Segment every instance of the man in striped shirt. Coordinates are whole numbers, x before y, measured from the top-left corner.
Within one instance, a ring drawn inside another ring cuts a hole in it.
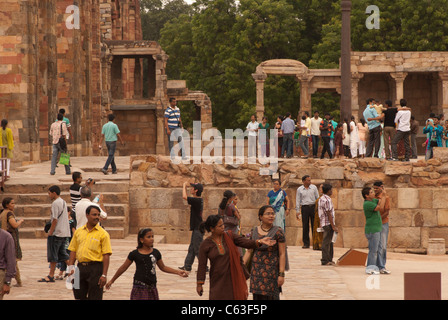
[[[182,159],[186,159],[185,150],[182,135],[183,126],[181,118],[180,109],[176,105],[177,102],[175,98],[171,97],[169,100],[169,104],[170,104],[166,110],[164,115],[165,119],[165,128],[167,133],[169,146],[169,151],[172,160],[176,156],[172,153],[172,149],[174,145],[174,141],[178,141],[181,151]],[[173,132],[173,137],[171,136]]]
[[[318,211],[320,222],[320,226],[323,230],[322,253],[321,265],[334,265],[333,258],[333,245],[332,240],[334,232],[337,232],[338,230],[335,224],[335,214],[334,209],[331,198],[332,192],[332,186],[329,184],[323,184],[322,188],[323,194],[318,202]]]
[[[75,208],[77,203],[81,200],[81,189],[82,177],[81,172],[73,172],[72,177],[73,183],[70,187],[70,192],[72,211],[74,213],[71,217],[76,219],[76,213]],[[95,183],[93,179],[89,178],[86,182],[84,186],[91,187],[91,185]]]

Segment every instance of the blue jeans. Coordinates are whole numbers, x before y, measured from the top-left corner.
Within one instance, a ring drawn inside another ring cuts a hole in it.
[[[320,136],[314,135],[310,136],[312,137],[312,143],[313,153],[313,157],[317,157],[319,144],[319,140]]]
[[[380,242],[381,236],[381,232],[377,232],[375,233],[371,233],[365,234],[368,241],[368,249],[369,249],[367,261],[367,266],[366,270],[379,268],[378,263],[378,257]]]
[[[282,153],[282,157],[284,154],[285,149],[287,154],[288,159],[290,157],[292,157],[293,151],[293,133],[284,133],[283,138]]]
[[[57,144],[53,144],[52,154],[51,165],[51,169],[50,173],[53,174],[55,174],[55,170],[57,163],[59,152],[66,152],[65,150],[61,150],[59,146]],[[70,166],[68,165],[64,165],[66,173],[66,174],[70,174]]]
[[[309,152],[309,141],[308,136],[304,135],[301,135],[299,140],[299,144],[301,148],[305,155],[306,156],[308,156]]]
[[[174,159],[175,155],[173,150],[172,150],[174,145],[174,141],[178,141],[181,152],[182,158],[183,160],[186,156],[185,149],[183,140],[181,128],[179,127],[169,127],[169,129],[171,133],[169,136],[167,133],[168,139],[168,141],[169,151],[171,159]],[[173,141],[171,140],[171,136],[173,136]]]
[[[114,159],[114,155],[116,148],[116,141],[106,141],[106,144],[108,152],[108,157],[106,161],[105,165],[103,169],[107,171],[109,166],[110,164],[112,168],[112,172],[116,172],[117,170],[116,165]]]
[[[192,233],[187,255],[185,259],[184,266],[186,271],[191,271],[192,267],[195,257],[198,257],[199,252],[199,248],[203,240],[203,238],[204,234],[198,229],[196,229],[192,231]]]
[[[385,268],[386,263],[387,245],[389,230],[389,223],[385,223],[382,225],[382,229],[380,238],[380,242],[378,252],[378,259],[377,264],[380,270]]]

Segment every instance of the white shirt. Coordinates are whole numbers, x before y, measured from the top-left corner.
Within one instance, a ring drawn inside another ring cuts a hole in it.
[[[410,127],[411,111],[409,110],[401,110],[397,112],[395,119],[395,123],[397,123],[397,131],[407,132],[411,130]]]
[[[253,122],[251,122],[253,121],[249,122],[246,129],[249,130],[249,136],[257,136],[257,131],[253,131],[256,129],[259,129],[259,123],[257,121]]]
[[[316,200],[320,197],[319,196],[318,190],[316,186],[312,184],[308,187],[309,188],[304,188],[306,187],[302,185],[303,186],[298,187],[296,195],[296,211],[299,212],[301,206],[304,205],[314,205]]]
[[[87,198],[83,198],[76,204],[75,208],[77,225],[76,229],[78,229],[82,227],[87,223],[86,210],[89,206],[93,205],[98,207],[100,210],[100,217],[104,219],[107,218],[107,213],[102,210],[98,203],[95,203],[91,201]]]
[[[314,117],[312,118],[311,119],[311,135],[320,135],[320,124],[322,120],[322,118],[318,117],[318,119],[315,119]]]

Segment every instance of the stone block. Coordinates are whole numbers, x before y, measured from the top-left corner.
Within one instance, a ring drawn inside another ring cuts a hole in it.
[[[353,192],[355,192],[351,189],[339,189],[338,192],[338,210],[348,210],[353,209],[353,201],[352,203],[353,197]]]
[[[339,226],[361,227],[365,227],[365,217],[363,211],[358,210],[340,211],[340,210],[335,213],[336,225]]]
[[[429,188],[420,188],[422,189],[418,189],[419,195],[419,206],[417,207],[424,209],[429,209],[433,207],[433,190]]]
[[[440,227],[438,228],[428,228],[429,232],[428,237],[429,235],[429,239],[434,238],[443,238],[446,242],[448,239],[448,227]]]
[[[384,167],[385,169],[384,173],[389,176],[391,176],[410,175],[412,170],[412,166],[410,164],[392,163],[388,162]]]
[[[447,207],[448,199],[448,191],[447,193],[445,189],[434,189],[433,194],[433,208],[436,209],[442,209]]]
[[[399,189],[398,190],[398,198],[397,207],[400,208],[406,209],[410,208],[411,209],[420,207],[419,206],[419,194],[418,189],[412,188],[401,188]]]
[[[420,228],[412,227],[390,227],[389,244],[390,248],[419,248],[421,245],[421,239]]]
[[[399,227],[411,227],[413,222],[413,214],[411,210],[395,209],[391,209],[389,212],[389,225],[391,225]]]
[[[365,236],[365,234],[364,227],[342,227],[341,229],[340,227],[340,232],[339,237],[342,237],[342,241],[344,249],[345,248],[367,248],[368,246],[368,242]]]
[[[437,225],[440,227],[448,227],[448,209],[438,209],[437,212]]]
[[[434,153],[433,159],[436,159],[443,163],[444,163],[448,162],[448,148],[439,147],[435,147],[434,149],[433,147],[433,155]]]
[[[146,196],[147,200],[147,207],[154,209],[172,209],[173,194],[173,190],[165,188],[149,188],[147,189],[142,189],[146,191],[146,194],[143,193],[141,196]],[[140,191],[139,193],[138,198],[140,195]]]

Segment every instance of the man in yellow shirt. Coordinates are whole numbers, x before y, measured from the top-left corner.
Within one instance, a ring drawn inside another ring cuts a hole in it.
[[[77,282],[74,285],[73,291],[75,299],[80,300],[102,300],[103,294],[103,288],[107,281],[107,273],[109,266],[110,256],[112,253],[109,234],[99,225],[100,213],[99,206],[93,205],[86,209],[87,222],[85,226],[76,230],[68,249],[70,251],[69,268],[72,270],[76,259],[78,262],[77,266],[79,270]]]

